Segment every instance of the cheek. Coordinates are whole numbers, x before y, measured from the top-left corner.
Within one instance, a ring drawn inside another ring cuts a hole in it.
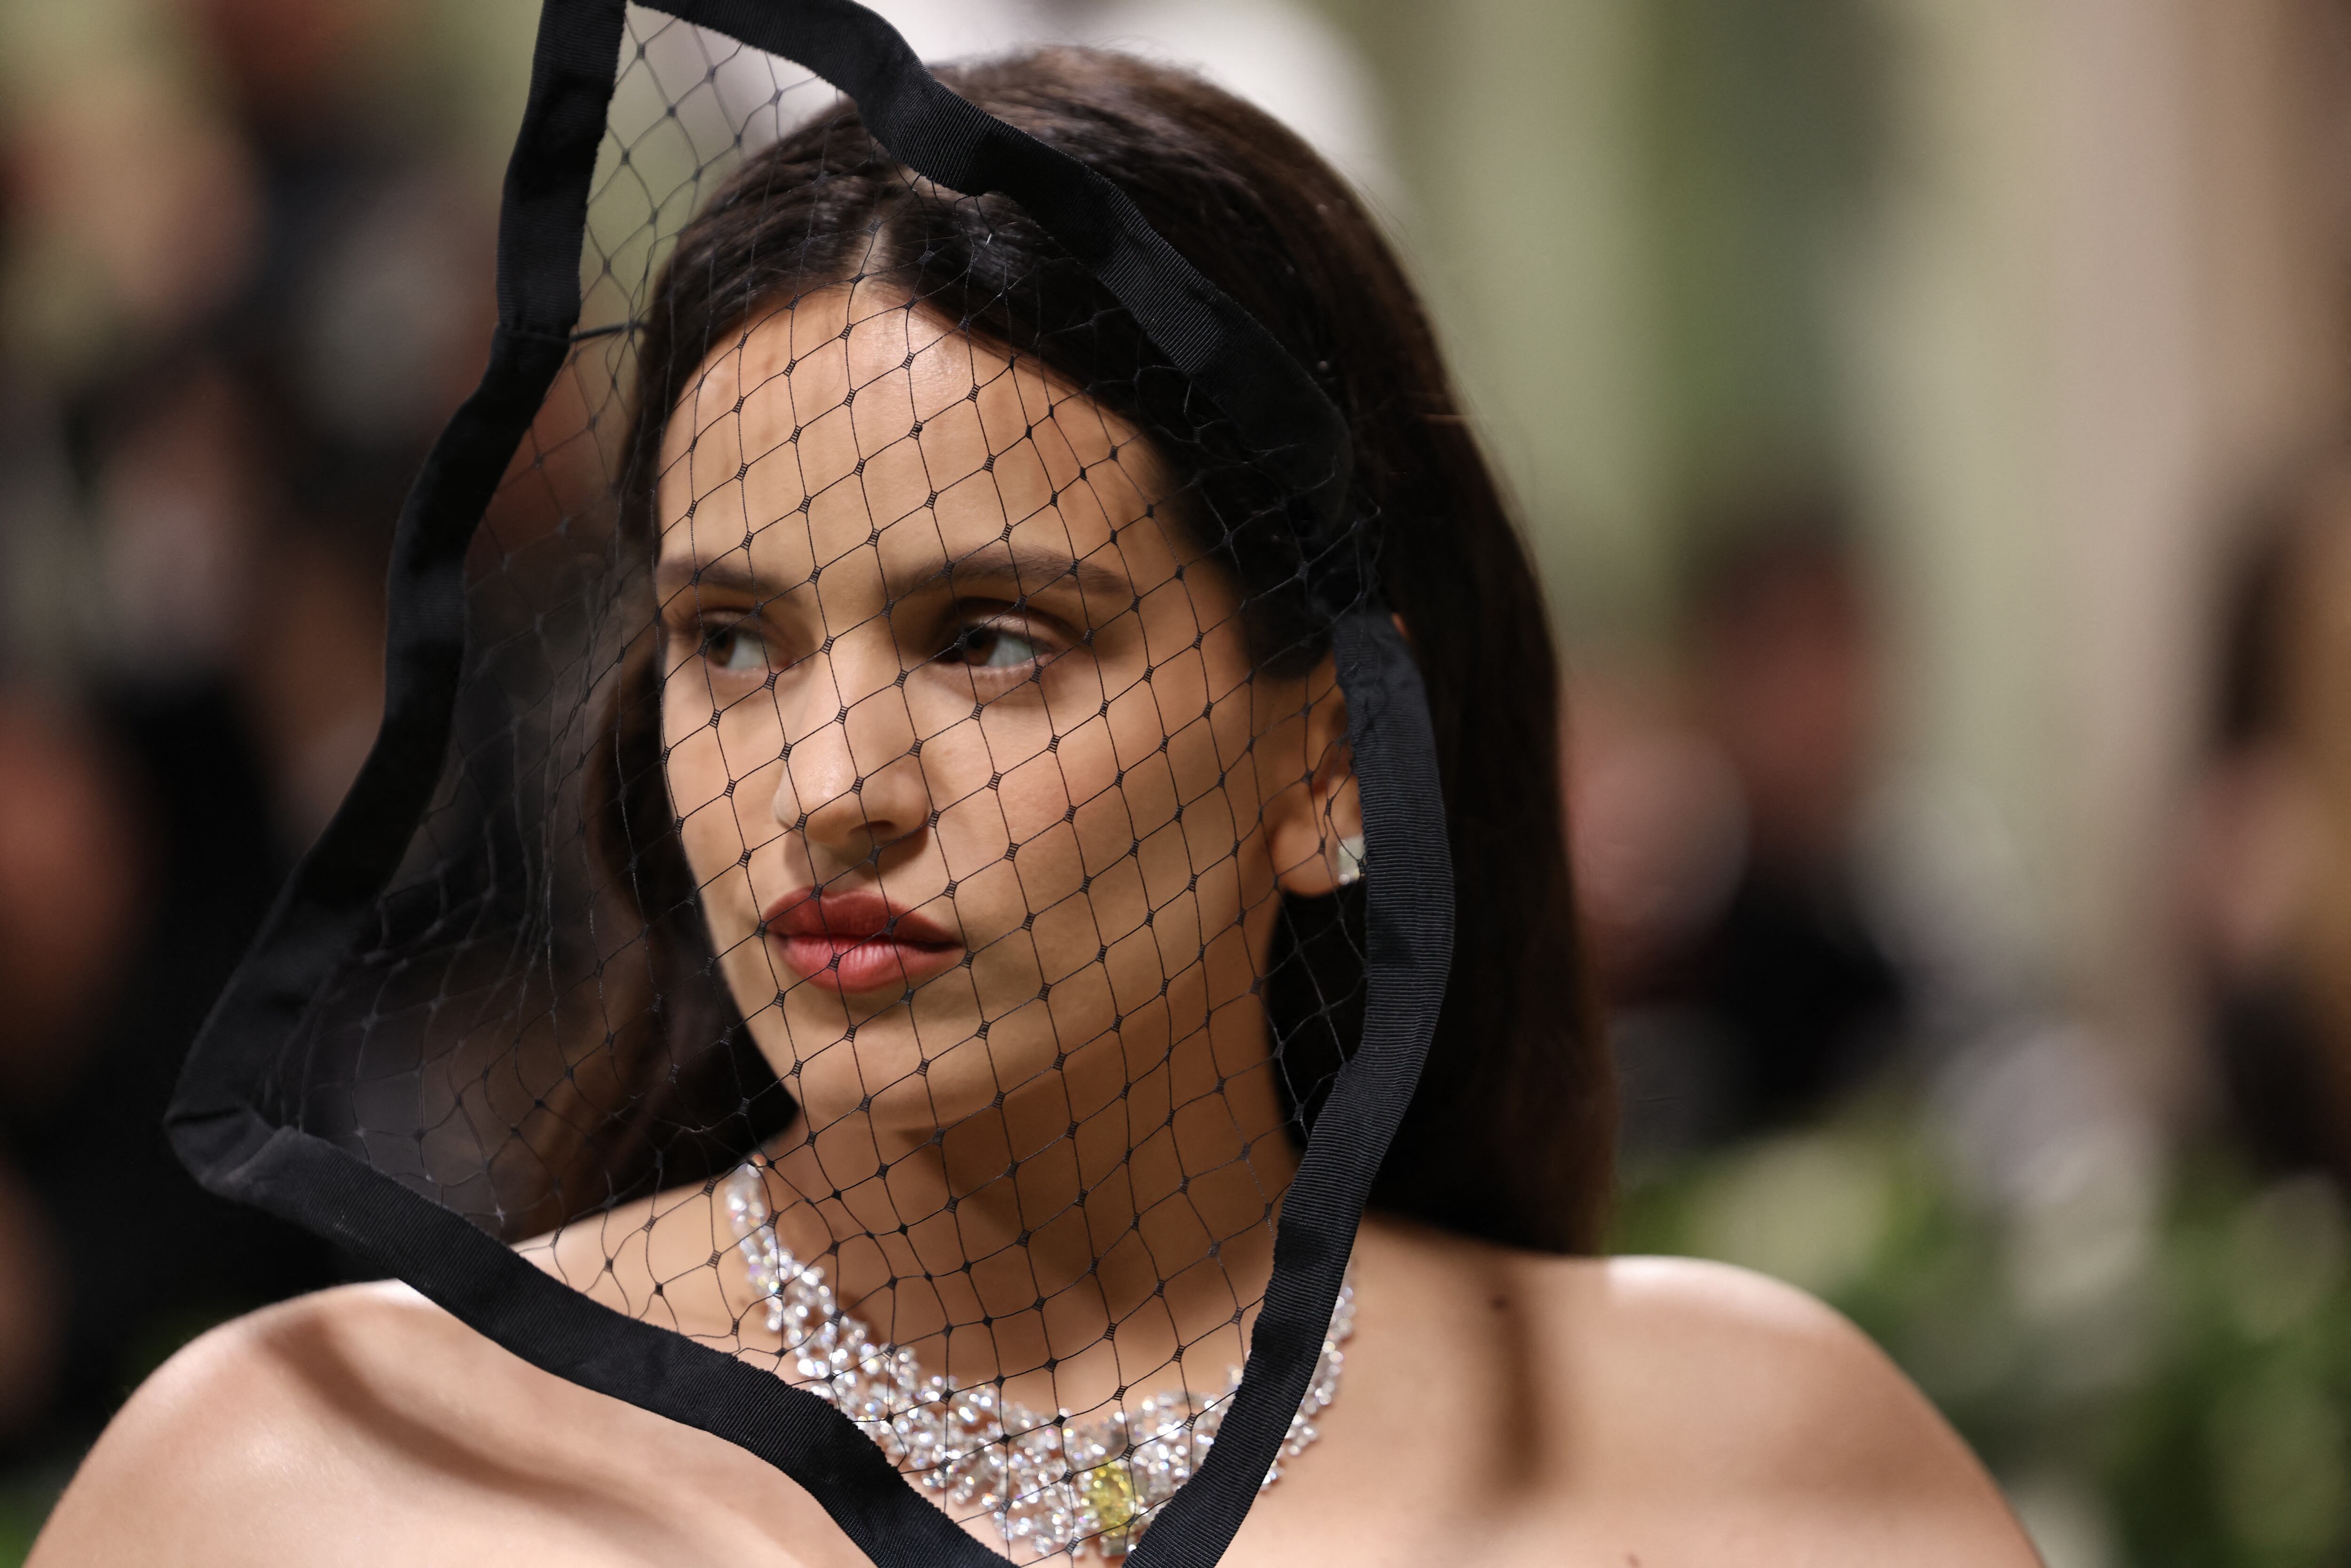
[[[712,726],[707,691],[674,693],[664,704],[665,778],[671,802],[680,821],[679,839],[710,942],[737,1007],[763,1036],[773,1028],[780,980],[764,944],[755,940],[765,900],[778,889],[755,885],[755,876],[775,871],[746,857],[775,836],[771,797],[775,776],[771,768],[747,768],[744,760],[759,756],[759,726],[738,714]]]
[[[730,816],[725,810],[728,781],[717,728],[707,723],[708,706],[673,690],[664,694],[664,776],[671,805],[682,822],[689,862],[698,883],[706,879],[714,868],[704,853],[710,847],[713,821]],[[673,689],[683,677],[673,678]]]
[[[1248,686],[1209,703],[1210,674],[1197,654],[1166,659],[1104,706],[1096,698],[1086,721],[1045,736],[980,734],[957,781],[934,778],[957,803],[941,813],[941,843],[958,879],[957,904],[969,930],[985,929],[1000,958],[977,967],[983,981],[998,969],[988,1012],[1032,999],[1047,986],[1057,1015],[1092,997],[1101,1027],[1154,1003],[1228,939],[1238,941],[1246,911],[1272,892],[1259,827]]]
[[[733,906],[748,897],[743,861],[747,850],[758,847],[746,829],[750,809],[765,810],[761,777],[737,759],[748,755],[742,725],[728,720],[711,726],[707,696],[681,693],[664,701],[665,779],[671,803],[681,822],[680,838],[688,868],[715,925],[732,922]],[[713,929],[724,946],[725,929]]]

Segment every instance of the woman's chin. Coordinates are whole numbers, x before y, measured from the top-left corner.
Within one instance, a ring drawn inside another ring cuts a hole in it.
[[[831,1042],[810,1050],[808,1031],[795,1026],[791,1041],[760,1040],[762,1051],[787,1083],[811,1130],[820,1134],[829,1128],[856,1120],[884,1134],[898,1134],[917,1141],[994,1109],[1007,1090],[1052,1066],[1050,1049],[1034,1069],[1013,1072],[987,1040],[968,1030],[944,1049],[925,1049],[946,1031],[916,1025],[902,1012],[899,1017],[862,1022],[852,1035],[835,1027]]]

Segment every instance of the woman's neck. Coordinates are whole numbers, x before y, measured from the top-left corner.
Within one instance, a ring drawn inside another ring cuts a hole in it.
[[[1246,1333],[1270,1272],[1274,1216],[1298,1164],[1264,1050],[1261,1019],[1223,1019],[1164,1051],[1092,1115],[1071,1121],[1064,1086],[1057,1079],[945,1131],[879,1125],[870,1113],[839,1119],[813,1135],[797,1127],[776,1148],[768,1182],[782,1244],[805,1260],[825,1260],[842,1305],[878,1339],[913,1350],[925,1366],[962,1385],[992,1381],[1031,1406],[1087,1410],[1132,1385],[1221,1392],[1228,1367],[1246,1359]],[[1217,1063],[1236,1060],[1234,1035],[1254,1043],[1254,1066],[1229,1075]]]

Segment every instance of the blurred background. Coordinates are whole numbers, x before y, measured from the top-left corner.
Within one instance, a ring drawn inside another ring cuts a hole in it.
[[[2351,0],[882,0],[931,58],[1074,37],[1187,63],[1281,115],[1326,151],[1381,213],[1434,305],[1478,420],[1520,502],[1569,657],[1571,832],[1626,1095],[1621,1246],[1729,1258],[1823,1293],[1880,1339],[1979,1447],[2055,1568],[2351,1563]],[[337,1260],[287,1230],[205,1198],[177,1170],[156,1126],[180,1054],[285,871],[340,798],[377,720],[387,538],[407,478],[486,355],[496,183],[524,89],[535,6],[512,0],[0,0],[0,1562],[20,1552],[84,1446],[144,1373],[212,1322],[337,1278]]]

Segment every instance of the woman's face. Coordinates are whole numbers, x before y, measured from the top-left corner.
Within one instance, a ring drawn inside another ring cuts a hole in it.
[[[1130,1098],[1133,1084],[1155,1077],[1161,1115],[1211,1100],[1233,1075],[1264,1071],[1265,1033],[1254,990],[1280,885],[1311,895],[1331,886],[1324,844],[1343,769],[1343,715],[1328,673],[1282,680],[1254,673],[1231,579],[1166,520],[1165,478],[1134,432],[1040,373],[870,285],[842,285],[773,312],[713,354],[669,423],[658,495],[666,779],[716,954],[740,1010],[818,1132],[862,1113],[880,1134],[914,1139],[1001,1106],[1015,1160]]]

